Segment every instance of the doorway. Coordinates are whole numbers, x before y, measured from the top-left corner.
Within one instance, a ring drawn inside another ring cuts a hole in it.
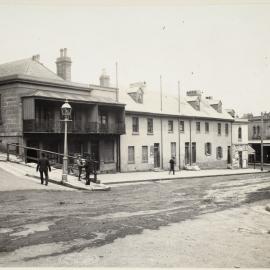
[[[189,164],[190,162],[190,155],[189,150],[190,146],[189,148],[189,142],[186,142],[185,145],[185,165]]]
[[[243,168],[243,164],[242,151],[240,151],[238,152],[239,156],[239,167],[242,168]]]
[[[154,143],[154,168],[160,167],[160,154],[159,143]]]
[[[228,146],[227,151],[227,164],[230,164],[231,162],[231,146]]]

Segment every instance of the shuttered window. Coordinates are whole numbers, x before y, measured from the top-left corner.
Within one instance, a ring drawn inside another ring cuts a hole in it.
[[[107,140],[105,141],[104,142],[104,162],[110,163],[108,162],[114,162],[114,141],[112,140]]]
[[[34,120],[35,118],[35,102],[34,98],[24,98],[23,101],[23,119],[26,120]]]
[[[135,151],[134,146],[128,146],[128,163],[135,163]]]
[[[147,163],[148,161],[148,146],[142,146],[142,161],[143,163]]]

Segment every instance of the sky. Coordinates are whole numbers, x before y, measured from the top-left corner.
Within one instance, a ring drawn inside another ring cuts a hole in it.
[[[56,70],[55,60],[60,55],[59,48],[67,48],[72,61],[72,82],[99,84],[99,77],[104,67],[111,78],[111,85],[115,85],[116,78],[115,63],[118,62],[118,80],[121,91],[126,90],[130,83],[145,81],[147,85],[146,91],[160,91],[160,75],[162,75],[162,86],[163,92],[177,95],[177,82],[180,81],[181,96],[189,90],[201,90],[206,95],[222,100],[224,108],[234,108],[239,116],[250,111],[255,115],[263,111],[270,112],[270,1],[157,1],[117,1],[89,1],[85,0],[71,1],[37,1],[8,1],[0,0],[0,21],[1,37],[0,64],[29,57],[35,54],[40,54],[40,61],[52,70]]]

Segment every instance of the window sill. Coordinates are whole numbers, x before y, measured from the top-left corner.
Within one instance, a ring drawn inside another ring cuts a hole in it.
[[[154,135],[154,133],[147,133],[147,135]]]
[[[104,161],[104,164],[108,164],[115,163],[115,161],[113,160],[109,161]]]
[[[128,164],[135,164],[135,162],[128,162]]]
[[[172,131],[168,131],[168,133],[175,133]]]
[[[213,154],[206,153],[205,155],[207,156],[211,156]]]
[[[144,164],[148,163],[148,159],[147,161],[142,161],[143,165]]]
[[[132,135],[139,135],[139,132],[132,132]]]

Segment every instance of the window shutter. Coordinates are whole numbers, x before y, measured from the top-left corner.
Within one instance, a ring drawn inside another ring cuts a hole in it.
[[[216,157],[218,160],[218,146],[216,149]]]
[[[205,143],[205,155],[207,155],[207,143]]]

